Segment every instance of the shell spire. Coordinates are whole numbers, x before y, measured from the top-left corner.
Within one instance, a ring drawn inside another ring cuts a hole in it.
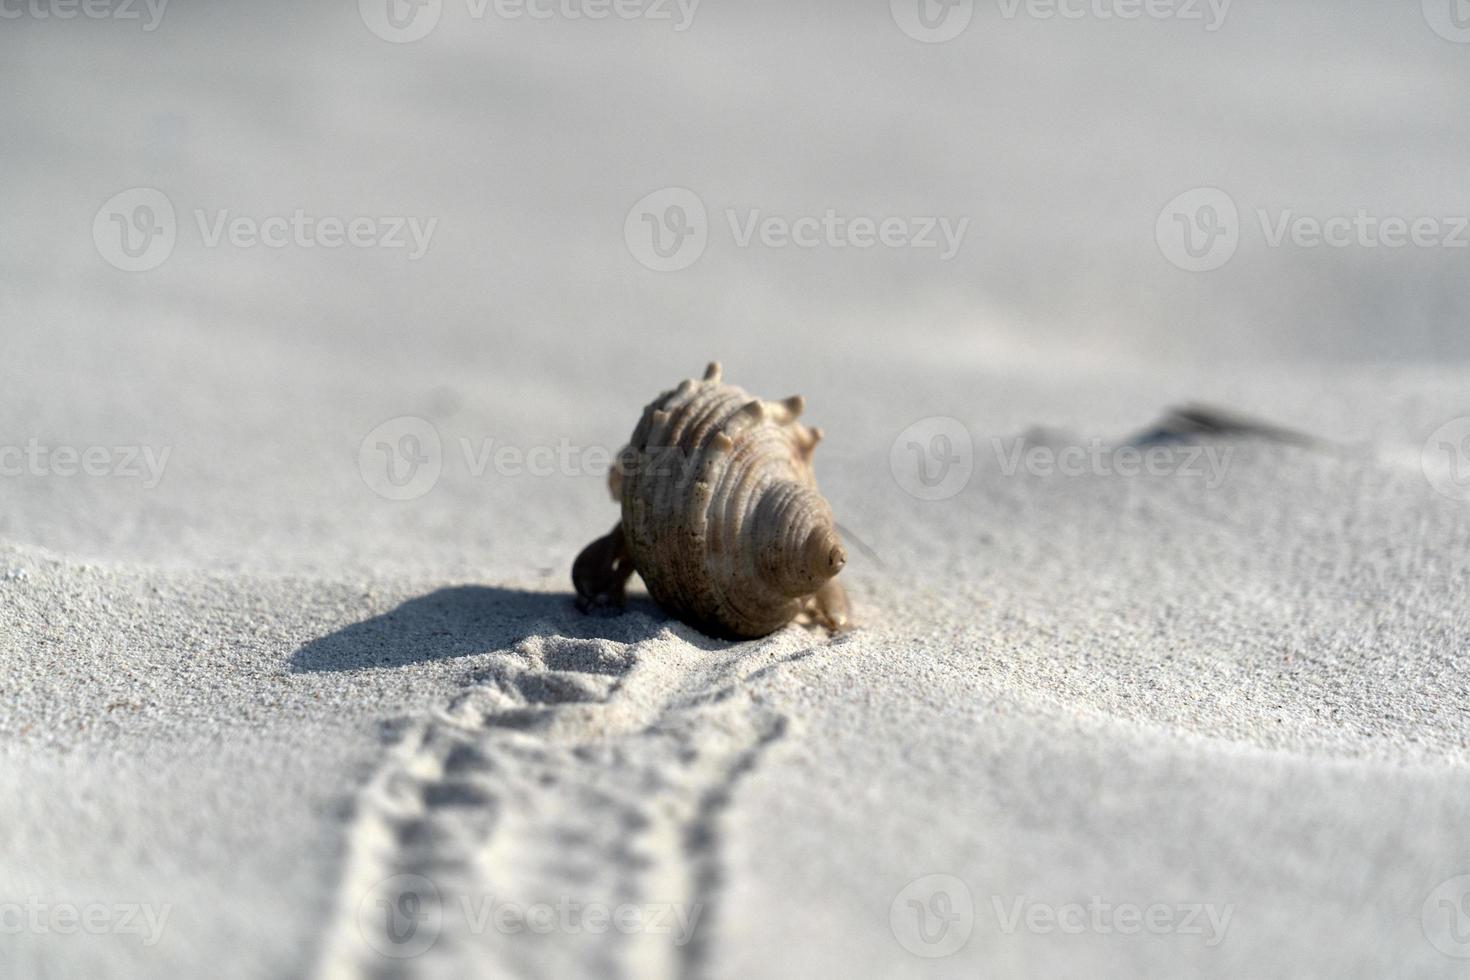
[[[756,511],[751,537],[758,567],[771,585],[784,596],[797,597],[814,593],[845,567],[846,555],[825,500],[814,490],[795,482],[786,482],[768,489]]]

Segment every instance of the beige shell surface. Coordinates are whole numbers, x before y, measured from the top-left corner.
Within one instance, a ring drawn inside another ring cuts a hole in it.
[[[607,538],[588,546],[572,575],[584,600],[597,601],[585,566],[623,556],[623,577],[637,570],[653,598],[667,611],[711,634],[730,637],[762,637],[807,612],[833,629],[846,626],[846,601],[833,579],[847,561],[829,506],[817,489],[811,459],[821,433],[797,421],[804,407],[800,396],[769,403],[721,381],[719,364],[711,364],[702,380],[688,379],[647,406],[613,472],[612,489],[622,508],[622,524]]]

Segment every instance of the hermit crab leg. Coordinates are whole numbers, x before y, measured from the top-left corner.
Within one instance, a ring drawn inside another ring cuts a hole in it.
[[[594,608],[620,607],[624,606],[626,585],[635,568],[628,554],[621,522],[609,534],[596,540],[583,549],[574,562],[571,578],[578,595],[576,606],[585,613]]]
[[[840,632],[850,627],[850,609],[845,590],[837,580],[831,578],[809,599],[808,613],[820,625],[833,632]]]

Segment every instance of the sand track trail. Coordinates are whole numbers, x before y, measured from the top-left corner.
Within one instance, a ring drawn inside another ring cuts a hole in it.
[[[379,771],[361,794],[340,894],[340,919],[319,967],[323,977],[454,975],[457,970],[488,970],[496,976],[700,977],[721,910],[721,815],[743,780],[780,741],[794,722],[752,695],[744,679],[811,655],[821,639],[792,628],[758,643],[705,652],[666,629],[645,640],[629,642],[548,635],[530,637],[483,660],[469,683],[439,710],[405,725]],[[436,912],[430,941],[418,935],[396,944],[389,915],[428,901]],[[597,923],[598,909],[618,910],[638,922]],[[536,909],[560,910],[542,933]],[[391,905],[363,907],[366,895]]]

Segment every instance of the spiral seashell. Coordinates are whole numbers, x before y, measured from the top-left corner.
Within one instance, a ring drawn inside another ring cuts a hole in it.
[[[582,551],[572,569],[581,608],[622,605],[626,581],[636,570],[661,608],[711,635],[735,638],[762,637],[802,615],[835,630],[848,625],[846,594],[834,579],[847,560],[829,505],[817,490],[811,460],[822,433],[797,421],[805,406],[801,395],[769,403],[721,381],[720,364],[711,362],[702,380],[688,379],[647,406],[610,476],[610,490],[622,508],[622,523]]]

